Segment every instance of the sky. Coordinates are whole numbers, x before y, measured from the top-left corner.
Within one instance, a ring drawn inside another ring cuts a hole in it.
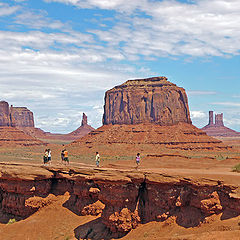
[[[34,112],[35,126],[47,131],[65,133],[75,130],[80,125],[82,113],[86,112],[90,124],[96,128],[101,126],[105,91],[130,79],[144,78],[156,76],[166,76],[172,82],[186,89],[193,124],[200,128],[208,123],[208,111],[212,110],[218,113],[224,113],[224,119],[225,125],[240,132],[240,0],[130,0],[6,0],[0,2],[0,100],[4,100],[15,106],[25,106]]]

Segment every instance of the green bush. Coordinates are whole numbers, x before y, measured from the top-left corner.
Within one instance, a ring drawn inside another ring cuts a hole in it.
[[[7,224],[12,224],[16,222],[17,222],[15,218],[11,219],[10,218]]]
[[[235,166],[234,165],[233,170],[235,172],[239,172],[240,174],[240,164],[239,164]]]

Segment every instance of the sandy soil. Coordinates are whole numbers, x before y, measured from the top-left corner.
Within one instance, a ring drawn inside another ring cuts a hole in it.
[[[86,226],[92,225],[101,231],[101,223],[98,222],[98,217],[88,216],[78,216],[62,205],[68,200],[70,194],[66,193],[60,196],[49,195],[50,204],[42,208],[37,212],[25,219],[12,224],[8,224],[0,223],[0,239],[9,240],[17,239],[26,240],[63,240],[78,239],[79,231],[86,231]],[[235,147],[236,151],[233,153],[225,153],[229,156],[227,157],[222,152],[220,157],[214,153],[209,153],[199,152],[183,154],[174,152],[173,156],[148,157],[143,155],[141,159],[141,164],[137,171],[150,172],[156,172],[168,175],[174,175],[188,177],[204,178],[218,180],[228,184],[240,186],[240,173],[232,172],[232,167],[240,162],[239,154],[240,146],[240,139],[225,140],[228,144],[230,140]],[[240,240],[240,216],[223,220],[221,215],[209,217],[204,223],[197,227],[191,228],[185,228],[177,225],[172,218],[162,223],[156,222],[152,222],[144,224],[133,230],[121,239],[132,240],[149,239],[172,239],[176,240],[191,239],[198,239],[202,240],[211,239],[226,240],[224,239]],[[2,154],[1,162],[7,162],[11,159],[12,162],[35,165],[42,165],[42,154],[45,147],[39,147],[30,148],[0,149],[0,154]],[[121,169],[124,171],[130,171],[136,169],[134,157],[129,157],[124,160],[117,158],[113,161],[103,156],[101,163],[101,168],[110,169]],[[80,157],[71,157],[70,153],[70,165],[87,168],[95,168],[94,160],[94,156],[88,156],[87,160]],[[52,149],[53,156],[52,165],[61,165],[60,157],[61,145],[56,145],[52,144],[47,147]]]

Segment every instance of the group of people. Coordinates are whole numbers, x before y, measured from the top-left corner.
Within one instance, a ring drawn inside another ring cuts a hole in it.
[[[51,150],[49,149],[45,149],[44,155],[43,157],[43,161],[44,165],[49,163],[50,165],[51,163]],[[65,149],[64,148],[61,152],[61,160],[64,165],[69,164],[68,153],[69,152]],[[99,168],[100,166],[100,156],[99,152],[96,152],[95,160],[96,162],[96,167]],[[136,168],[137,170],[140,163],[140,153],[137,153],[136,158]]]
[[[52,161],[51,154],[51,150],[49,149],[45,149],[43,159],[43,163],[44,165],[49,164],[51,164],[51,159]],[[67,164],[69,164],[68,153],[69,152],[65,149],[63,149],[61,153],[61,157],[62,163],[66,165]]]

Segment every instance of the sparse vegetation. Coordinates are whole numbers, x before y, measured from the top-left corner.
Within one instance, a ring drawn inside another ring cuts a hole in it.
[[[17,222],[15,218],[11,219],[10,218],[7,224],[12,224],[16,222]]]
[[[227,159],[227,157],[222,155],[223,154],[219,154],[216,156],[216,160],[222,161],[223,160]]]
[[[239,164],[235,166],[234,165],[233,170],[235,172],[239,172],[240,174],[240,164]]]

